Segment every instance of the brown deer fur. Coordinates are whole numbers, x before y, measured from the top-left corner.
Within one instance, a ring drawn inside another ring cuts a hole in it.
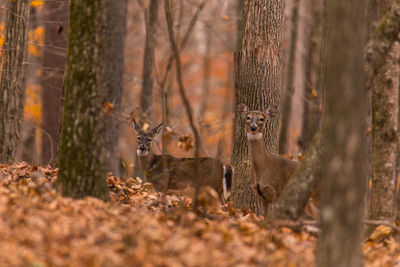
[[[149,182],[153,183],[156,190],[162,191],[167,190],[177,190],[181,191],[189,189],[193,189],[197,186],[210,186],[220,195],[221,199],[225,200],[229,197],[232,180],[232,169],[229,164],[225,164],[220,160],[211,157],[189,158],[177,158],[168,154],[164,155],[156,155],[151,148],[151,140],[160,132],[161,124],[153,129],[145,132],[134,120],[134,124],[138,137],[138,146],[137,153],[140,167]],[[198,179],[196,182],[196,171],[195,173],[196,163],[198,170]]]
[[[276,116],[277,111],[277,107],[270,107],[264,112],[255,110],[249,111],[246,105],[238,103],[237,110],[245,120],[245,127],[248,140],[249,151],[254,173],[252,184],[253,187],[262,201],[264,206],[265,213],[267,213],[269,204],[274,203],[281,193],[299,164],[299,163],[285,158],[269,152],[264,148],[263,131],[267,119],[270,119]],[[309,202],[306,207],[306,212],[309,216],[314,218],[316,215],[316,209],[313,204]]]

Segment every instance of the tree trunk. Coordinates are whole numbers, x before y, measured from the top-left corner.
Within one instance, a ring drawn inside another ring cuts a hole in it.
[[[308,0],[305,6],[307,10],[308,22],[305,28],[306,30],[306,43],[305,45],[306,49],[304,85],[303,106],[303,116],[302,129],[300,143],[302,151],[306,151],[313,139],[319,128],[321,112],[320,107],[322,103],[323,69],[323,56],[322,52],[323,29],[323,1],[319,0]]]
[[[289,135],[289,128],[290,118],[292,107],[292,99],[294,91],[294,73],[296,46],[297,42],[298,22],[298,13],[299,5],[298,1],[294,1],[291,14],[290,38],[289,43],[290,41],[287,63],[286,74],[285,89],[283,93],[283,97],[281,113],[282,114],[279,141],[279,153],[282,154],[287,152],[287,148]]]
[[[395,194],[395,164],[398,142],[398,137],[397,133],[398,127],[399,68],[398,61],[400,53],[398,39],[400,20],[398,14],[400,10],[400,1],[395,1],[390,12],[385,16],[381,20],[368,44],[367,54],[369,75],[368,86],[372,87],[372,185],[370,193],[370,203],[368,213],[369,218],[377,220],[384,219],[389,220],[393,219],[393,210]]]
[[[204,28],[203,33],[205,36],[205,49],[203,57],[203,66],[202,85],[202,98],[201,103],[199,109],[199,114],[198,116],[199,120],[204,120],[204,115],[206,111],[209,97],[210,97],[209,92],[210,92],[211,82],[211,60],[212,38],[212,33],[210,28],[208,25],[204,25]]]
[[[104,85],[103,81],[104,69],[106,67],[105,56],[106,37],[105,36],[106,4],[105,0],[71,0],[70,6],[69,31],[65,96],[59,162],[58,182],[61,186],[63,195],[80,198],[86,196],[92,196],[107,200],[108,194],[104,168],[104,155],[103,151],[105,135],[105,124],[103,108],[104,102]]]
[[[324,125],[326,145],[326,151],[322,168],[321,219],[322,232],[317,245],[317,266],[362,266],[362,253],[363,225],[366,183],[368,175],[365,165],[367,152],[365,148],[366,135],[367,93],[365,89],[363,75],[363,50],[365,42],[366,25],[365,16],[365,0],[327,0],[327,54],[326,77],[326,124]]]
[[[248,0],[244,2],[243,19],[243,31],[242,36],[241,49],[235,53],[235,67],[236,79],[235,83],[236,97],[236,103],[244,103],[251,109],[265,110],[269,106],[279,106],[279,93],[281,77],[282,61],[282,39],[284,0],[274,1],[252,1]],[[237,115],[235,119],[234,129],[232,162],[235,169],[235,177],[232,190],[232,196],[235,207],[248,206],[257,212],[260,212],[260,207],[255,193],[250,186],[250,180],[252,173],[251,163],[249,159],[247,139],[244,129],[244,123]],[[277,133],[279,124],[279,120],[275,119],[268,122],[266,126],[266,131],[264,139],[266,148],[273,153],[277,151],[278,138]]]
[[[61,122],[60,117],[62,90],[66,60],[67,35],[68,31],[68,3],[54,2],[45,2],[44,7],[44,12],[43,20],[48,21],[45,25],[45,46],[43,56],[43,70],[45,74],[42,77],[42,82],[43,130],[49,135],[42,135],[42,156],[41,160],[42,164],[49,164],[55,156]]]
[[[157,27],[158,13],[159,0],[150,0],[150,5],[148,10],[146,10],[146,38],[144,52],[143,63],[142,82],[141,105],[142,112],[146,115],[147,119],[150,119],[152,104],[153,80],[153,70],[154,56],[156,36]]]
[[[23,61],[25,56],[27,36],[27,24],[29,16],[29,0],[21,0],[17,1],[9,1],[9,5],[6,17],[5,42],[2,50],[4,54],[2,56],[3,64],[0,85],[0,163],[10,163],[16,160],[15,158],[20,139],[21,131],[21,124],[24,100],[24,91],[23,82],[24,72]]]
[[[320,182],[320,173],[321,171],[320,167],[322,163],[321,159],[325,151],[323,142],[323,132],[318,132],[315,137],[314,140],[308,149],[303,158],[300,166],[298,167],[281,194],[277,201],[272,208],[272,212],[268,214],[268,219],[284,219],[297,220],[302,215],[307,202],[317,186]]]
[[[107,24],[105,29],[106,33],[106,41],[105,54],[107,65],[103,79],[105,94],[105,101],[112,104],[113,110],[108,111],[105,119],[106,124],[105,141],[106,170],[111,171],[119,175],[120,173],[119,143],[121,118],[121,106],[123,89],[124,55],[126,28],[126,22],[127,0],[121,0],[117,1],[113,0],[106,0],[106,8]]]

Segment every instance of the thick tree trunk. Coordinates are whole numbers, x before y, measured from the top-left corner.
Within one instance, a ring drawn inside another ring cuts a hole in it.
[[[24,72],[23,61],[25,56],[27,35],[27,24],[29,16],[29,0],[21,0],[17,1],[9,1],[9,5],[6,17],[5,42],[2,50],[4,54],[2,56],[3,62],[0,86],[0,163],[10,163],[14,161],[19,143],[21,132],[21,124],[24,100],[24,93],[23,80]]]
[[[41,160],[42,164],[48,164],[55,157],[61,120],[60,115],[62,90],[66,60],[67,35],[68,31],[68,4],[63,2],[57,2],[51,1],[44,4],[44,12],[43,20],[48,21],[45,25],[45,46],[43,56],[43,67],[44,75],[42,75],[42,83],[43,129],[48,135],[42,135],[42,156]]]
[[[66,79],[65,98],[62,127],[61,146],[59,160],[58,182],[61,186],[63,195],[74,197],[94,196],[105,200],[108,199],[108,191],[105,176],[103,151],[105,135],[105,124],[103,108],[105,98],[103,78],[105,65],[105,53],[106,39],[105,35],[106,7],[105,0],[71,0],[70,7],[69,32]]]
[[[119,143],[121,118],[121,107],[123,88],[124,58],[126,27],[127,0],[106,0],[106,10],[107,22],[105,32],[106,30],[106,41],[105,54],[107,65],[103,78],[105,93],[105,101],[112,104],[113,110],[109,111],[105,119],[106,123],[105,142],[106,170],[111,171],[119,175],[120,171]]]
[[[322,232],[317,245],[317,266],[355,266],[362,266],[362,253],[363,225],[366,184],[368,173],[365,167],[366,157],[366,149],[364,149],[366,138],[367,93],[364,85],[363,70],[363,50],[365,42],[366,25],[365,16],[365,0],[327,0],[327,54],[326,77],[326,124],[324,125],[326,145],[326,151],[322,168],[321,219]]]
[[[400,70],[399,65],[400,47],[397,39],[396,41],[385,44],[392,46],[384,57],[379,59],[383,64],[373,70],[372,76],[370,82],[372,89],[372,184],[370,192],[370,203],[368,213],[369,218],[375,220],[392,220],[395,197],[395,176],[396,156],[398,148],[398,112],[399,80]],[[380,15],[384,13],[387,9],[388,1],[379,2],[380,11]],[[382,22],[377,26],[376,33],[380,31],[383,24],[387,17],[384,17]],[[376,35],[371,38],[376,38]]]
[[[141,107],[142,111],[147,118],[150,119],[152,104],[153,80],[153,70],[154,56],[156,36],[158,13],[159,0],[150,0],[150,5],[148,10],[146,10],[146,38],[144,52],[143,62],[142,83],[141,103]]]
[[[266,0],[260,1],[251,1],[249,0],[244,2],[243,21],[243,32],[242,36],[241,49],[235,53],[236,83],[235,81],[236,99],[236,103],[244,103],[251,109],[265,110],[269,106],[279,106],[279,91],[281,84],[282,56],[282,37],[284,1],[270,1]],[[247,139],[244,129],[244,122],[236,115],[234,127],[234,142],[233,147],[232,162],[235,169],[235,177],[231,194],[235,207],[248,206],[257,212],[261,212],[255,192],[250,188],[250,180],[252,173],[251,163],[249,159]],[[277,152],[278,138],[277,134],[279,121],[276,119],[268,122],[266,126],[265,141],[265,145],[268,150],[272,152]]]
[[[281,120],[281,124],[279,140],[279,153],[282,154],[287,152],[287,147],[289,135],[289,127],[290,117],[292,109],[292,98],[294,91],[294,73],[296,46],[297,42],[298,20],[298,13],[299,5],[298,1],[294,1],[291,13],[290,40],[289,39],[290,44],[288,53],[289,53],[287,61],[286,74],[285,89],[283,93],[281,114],[282,114]]]

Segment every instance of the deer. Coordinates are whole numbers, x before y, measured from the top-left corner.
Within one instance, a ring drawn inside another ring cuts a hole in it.
[[[268,107],[265,111],[251,110],[244,104],[237,104],[237,111],[245,121],[245,131],[247,136],[249,152],[253,170],[253,175],[251,179],[251,185],[257,194],[263,205],[264,213],[267,214],[269,205],[274,203],[280,195],[294,172],[300,163],[269,152],[264,146],[263,133],[267,120],[272,119],[277,115],[277,108],[273,106]],[[311,218],[316,219],[318,212],[318,210],[310,199],[305,208],[305,213]]]
[[[146,180],[152,183],[157,191],[161,191],[172,190],[183,191],[187,189],[193,189],[197,186],[201,187],[208,186],[214,189],[218,194],[221,201],[224,202],[228,201],[230,194],[233,176],[233,169],[231,165],[223,162],[218,159],[210,157],[186,158],[177,158],[169,154],[155,154],[151,145],[154,138],[159,134],[162,127],[162,123],[151,129],[145,130],[133,119],[134,128],[137,134],[137,155],[140,168],[145,175]],[[196,164],[197,166],[197,178],[196,175]]]

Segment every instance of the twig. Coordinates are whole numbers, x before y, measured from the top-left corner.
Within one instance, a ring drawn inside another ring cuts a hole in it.
[[[189,101],[186,95],[182,77],[180,56],[179,53],[178,46],[175,41],[173,26],[172,17],[169,0],[165,0],[165,10],[168,28],[169,37],[171,46],[175,55],[175,59],[177,76],[179,90],[189,121],[194,136],[195,146],[195,158],[198,158],[201,144],[200,137],[198,130],[194,123],[192,109]],[[198,211],[197,199],[199,191],[198,162],[195,165],[195,175],[197,183],[195,190],[194,203],[193,207],[195,211]]]
[[[201,4],[199,6],[195,13],[183,38],[182,42],[179,47],[178,52],[180,52],[185,47],[190,36],[198,19],[200,12],[204,9],[206,0],[203,0]],[[168,63],[162,80],[160,86],[161,89],[163,89],[165,85],[168,75],[172,67],[173,62],[176,54],[173,50],[168,60]],[[171,22],[172,24],[172,19]],[[175,38],[174,41],[175,43]]]

